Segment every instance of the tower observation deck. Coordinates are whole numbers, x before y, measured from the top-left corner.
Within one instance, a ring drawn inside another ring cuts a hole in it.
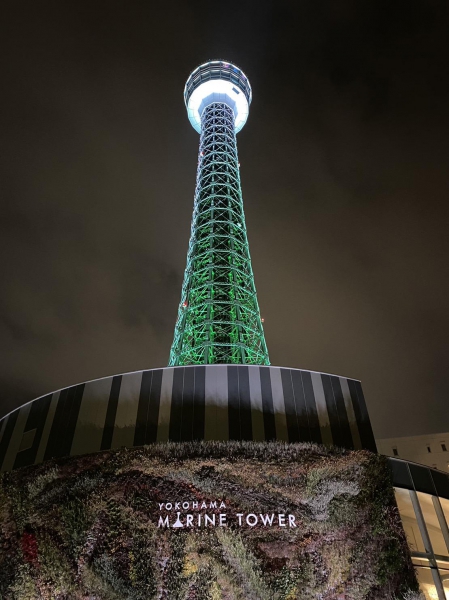
[[[236,136],[246,122],[252,97],[251,87],[245,74],[233,64],[222,61],[211,61],[200,66],[192,72],[185,85],[184,98],[190,122],[200,136],[198,163],[190,239],[181,297],[168,366],[179,366],[209,364],[241,364],[270,365],[256,293],[247,236],[241,188]]]

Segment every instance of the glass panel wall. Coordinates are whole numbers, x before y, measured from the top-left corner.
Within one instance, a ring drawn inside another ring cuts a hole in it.
[[[417,495],[432,547],[433,553],[437,555],[447,556],[449,554],[435,509],[434,502],[435,497],[418,491],[416,494]]]
[[[425,549],[415,513],[409,491],[405,489],[395,488],[395,496],[403,526],[406,534],[408,543],[411,551],[422,553],[424,553]]]
[[[399,511],[411,553],[412,559],[420,586],[426,600],[449,600],[449,532],[447,524],[449,520],[449,500],[441,499],[433,495],[395,487],[395,495]]]

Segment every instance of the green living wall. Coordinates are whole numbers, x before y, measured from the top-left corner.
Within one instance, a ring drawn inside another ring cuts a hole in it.
[[[228,600],[391,600],[414,596],[417,585],[392,490],[385,458],[363,451],[345,451],[309,444],[230,442],[168,444],[112,451],[54,461],[4,474],[0,478],[0,595],[1,599]]]

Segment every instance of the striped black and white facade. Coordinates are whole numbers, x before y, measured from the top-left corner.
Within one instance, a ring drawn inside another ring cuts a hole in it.
[[[31,401],[0,420],[0,472],[34,464],[48,459],[89,453],[125,446],[129,447],[168,441],[215,440],[252,440],[257,441],[280,440],[288,442],[309,441],[348,448],[377,451],[360,382],[352,379],[303,370],[275,367],[235,365],[207,365],[163,368],[134,372],[95,380],[66,388]]]

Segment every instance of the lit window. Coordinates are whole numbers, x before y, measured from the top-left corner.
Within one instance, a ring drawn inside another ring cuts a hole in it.
[[[399,488],[395,488],[396,501],[411,553],[412,559],[423,596],[428,600],[437,600],[444,597],[449,598],[449,596],[441,596],[437,589],[443,587],[445,592],[449,591],[446,566],[449,562],[449,550],[441,528],[441,510],[437,512],[438,504],[447,518],[448,514],[449,500],[434,497],[426,493],[409,491]],[[420,511],[416,511],[416,500],[419,504]],[[437,566],[431,564],[432,558]]]
[[[446,452],[447,450],[446,444],[445,443],[441,443],[441,445],[442,451]]]
[[[396,447],[395,447],[391,450],[393,450],[393,454],[394,456],[398,456],[398,451]]]

